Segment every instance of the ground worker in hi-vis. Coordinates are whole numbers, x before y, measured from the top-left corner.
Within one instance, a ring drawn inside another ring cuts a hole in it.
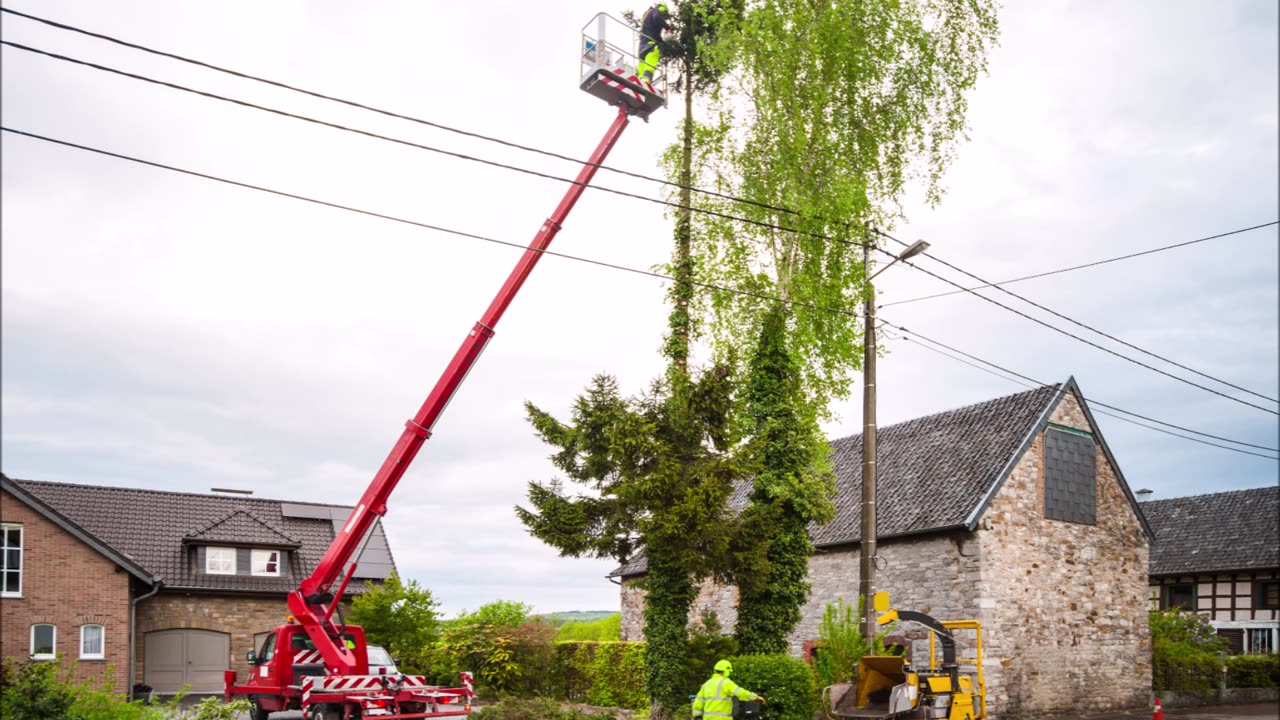
[[[721,660],[716,663],[713,676],[702,685],[692,702],[692,717],[697,718],[731,718],[733,714],[733,697],[745,702],[752,701],[766,702],[764,697],[740,687],[728,678],[733,669],[729,660]]]
[[[638,56],[638,69],[639,79],[648,83],[652,83],[658,65],[660,61],[660,48],[664,33],[669,31],[669,9],[665,3],[658,3],[650,8],[644,16],[641,29],[641,41]]]

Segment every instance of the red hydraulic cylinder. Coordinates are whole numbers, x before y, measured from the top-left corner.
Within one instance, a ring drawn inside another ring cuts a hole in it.
[[[329,591],[377,519],[385,514],[387,500],[425,441],[430,437],[432,428],[492,336],[496,325],[556,234],[629,122],[628,109],[619,106],[617,117],[552,214],[543,224],[482,317],[470,331],[415,416],[406,422],[405,429],[357,505],[312,573],[287,599],[290,611],[312,639],[331,673],[348,674],[355,672],[357,658],[340,637],[340,628],[330,618],[332,604],[339,601]]]

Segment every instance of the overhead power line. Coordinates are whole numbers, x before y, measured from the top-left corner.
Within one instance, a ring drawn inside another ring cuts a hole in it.
[[[429,126],[466,136],[497,143],[506,146],[563,160],[581,163],[579,160],[560,154],[445,125],[431,121],[386,110],[325,94],[292,86],[288,84],[233,70],[195,59],[133,43],[110,36],[28,14],[1,8],[5,12],[61,29],[74,32],[145,52],[273,86],[314,97]],[[402,144],[442,154],[548,179],[553,179],[561,182],[574,183],[574,180],[458,153],[344,126],[337,124],[246,102],[127,72],[10,42],[3,42],[7,45],[66,61],[152,83],[216,99],[342,130]],[[824,240],[834,240],[843,244],[857,246],[862,245],[846,239],[793,230],[770,223],[731,215],[708,209],[694,207],[606,187],[595,185],[596,188],[621,196],[644,200],[684,210],[693,211],[783,232],[791,232]],[[987,283],[984,287],[996,287],[1059,317],[1148,355],[1155,357],[1180,368],[1250,394],[1277,403],[1275,399],[1194,369],[1111,335],[1098,330],[1076,320],[1000,288],[1003,283]],[[803,214],[789,208],[777,206],[672,182],[667,180],[597,164],[597,167],[613,172],[685,189],[702,194],[717,197],[803,218]],[[1280,414],[1274,411],[1211,389],[1137,361],[1050,325],[1037,320],[1046,326],[1059,331],[1073,338],[1167,376],[1252,407],[1274,414]],[[1099,262],[1083,265],[1005,282],[1012,282],[1101,264],[1131,257],[1136,257],[1158,251],[1152,250]],[[953,265],[948,266],[985,283],[985,281]],[[961,289],[953,292],[964,292],[980,288],[965,288],[955,283],[949,283]],[[1177,247],[1211,238],[1204,239],[1169,247]],[[876,248],[891,257],[892,253]],[[1242,230],[1224,234],[1217,237],[1233,234]],[[991,302],[996,302],[983,296],[979,296]],[[995,303],[1014,312],[1011,308]],[[830,221],[813,218],[825,222]]]
[[[1104,415],[1125,422],[1183,439],[1219,448],[1230,450],[1268,459],[1278,459],[1271,456],[1243,450],[1178,433],[1135,420],[1104,410],[1093,410],[1098,414]],[[917,346],[1010,382],[1026,387],[1034,389],[1041,386],[1036,384],[1005,375],[976,363],[946,352],[923,342],[915,342]],[[900,340],[908,343],[912,340],[904,335]],[[1103,405],[1095,401],[1090,401],[1090,405]],[[927,339],[917,335],[922,341]]]
[[[977,292],[968,289],[956,282],[909,261],[904,262],[911,267],[1006,310],[1107,353],[1165,376],[1238,403],[1275,415],[1280,415],[1277,411],[1247,401],[1171,373],[1084,338]],[[1200,375],[1204,374],[1168,359],[1145,350],[1077,321],[1003,288],[998,289],[1040,309],[1123,344]],[[982,282],[987,282],[926,252],[923,255]],[[908,244],[881,231],[873,230],[876,234],[904,245]],[[1217,378],[1204,375],[1218,382],[1254,394],[1258,394]],[[1269,400],[1266,396],[1259,396]]]
[[[1012,284],[1032,279],[1036,279],[1138,257],[1244,233],[1280,224],[1280,220],[1269,222],[1174,244],[1082,264],[991,283],[919,297],[882,303],[877,306],[881,308],[939,298],[976,290]]]
[[[796,216],[803,217],[798,211],[673,181],[585,160],[480,133],[334,96],[224,67],[178,54],[127,41],[108,35],[6,8],[0,8],[0,11],[60,29],[88,36],[122,46],[233,76],[398,119],[540,155],[581,165],[590,165],[603,170],[625,176],[657,183],[670,187]],[[833,222],[816,218],[823,222]]]
[[[524,245],[363,209],[169,165],[3,126],[0,130],[33,139],[216,182],[382,219],[457,236],[525,250]],[[852,318],[859,317],[859,312],[821,306],[801,301],[783,299],[775,296],[695,281],[687,281],[691,285],[714,292],[721,292],[842,315]],[[664,274],[548,250],[540,250],[545,254],[597,266],[672,282],[684,282]],[[1213,435],[1134,413],[1085,397],[1087,402],[1197,435],[1236,444],[1276,452],[1276,449]],[[998,366],[965,353],[969,357],[996,367]],[[905,333],[905,328],[883,321],[889,325]],[[1039,382],[1031,378],[1005,370],[1032,382]],[[1246,451],[1223,446],[1238,453]],[[925,338],[914,332],[917,337]]]
[[[583,183],[574,179],[521,167],[378,133],[217,94],[44,50],[6,40],[0,40],[0,44],[35,54],[160,86],[289,118],[367,137],[545,179],[576,185],[634,199],[740,222],[772,230],[811,237],[821,240],[833,240],[860,247],[861,243],[783,227],[772,223],[737,216],[599,185]]]

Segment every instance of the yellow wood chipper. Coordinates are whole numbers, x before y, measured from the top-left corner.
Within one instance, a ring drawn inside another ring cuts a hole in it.
[[[986,717],[985,684],[982,669],[982,633],[980,623],[975,620],[939,621],[926,614],[910,611],[890,610],[888,593],[880,592],[873,598],[878,624],[885,625],[895,621],[922,625],[930,631],[928,667],[913,667],[905,656],[891,655],[864,656],[858,663],[856,682],[838,684],[823,689],[823,708],[831,720],[848,719],[926,718],[932,720],[979,720]],[[957,657],[955,631],[974,631],[973,658]],[[941,645],[941,663],[936,651]]]

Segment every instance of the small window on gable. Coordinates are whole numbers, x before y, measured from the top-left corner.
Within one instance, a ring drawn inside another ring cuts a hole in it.
[[[237,573],[236,558],[236,548],[224,547],[211,547],[206,548],[206,554],[205,573],[210,574],[226,574],[233,575]]]
[[[51,660],[56,659],[56,626],[51,624],[32,624],[31,629],[31,658],[35,660]]]
[[[276,550],[260,550],[254,549],[251,554],[252,566],[252,574],[256,576],[280,576],[280,570],[281,552]]]
[[[1096,453],[1094,438],[1086,433],[1051,427],[1044,432],[1044,512],[1046,518],[1090,525],[1096,524]]]
[[[1280,580],[1264,580],[1258,582],[1258,609],[1280,609]]]
[[[1195,583],[1180,583],[1165,586],[1165,609],[1181,608],[1188,611],[1196,611]]]
[[[104,644],[104,626],[96,624],[81,625],[80,644],[80,659],[105,659]]]
[[[20,597],[22,589],[22,573],[23,553],[22,544],[23,526],[16,524],[0,525],[0,597]]]

